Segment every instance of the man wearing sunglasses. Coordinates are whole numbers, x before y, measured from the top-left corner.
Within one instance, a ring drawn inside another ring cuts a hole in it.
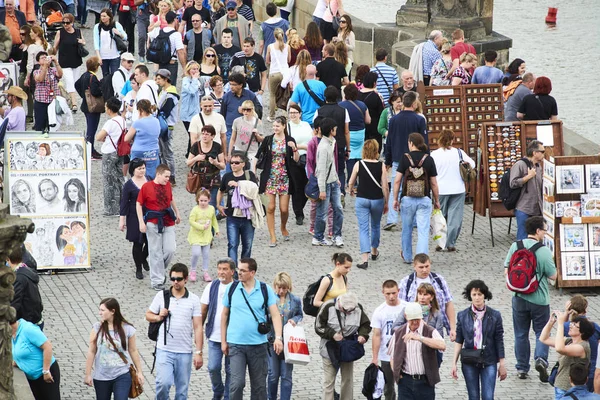
[[[221,36],[224,29],[229,28],[232,32],[233,45],[241,49],[243,43],[243,39],[251,35],[250,25],[249,21],[237,12],[237,2],[230,0],[226,4],[227,13],[217,21],[216,20],[214,32],[216,43],[220,45]]]
[[[511,190],[520,189],[520,194],[515,207],[514,211],[517,224],[517,231],[516,240],[522,240],[528,237],[525,227],[525,221],[532,216],[541,216],[543,208],[542,191],[542,178],[543,172],[542,163],[544,159],[545,152],[545,148],[542,142],[535,140],[527,146],[527,157],[517,161],[510,169],[510,186]]]
[[[195,370],[201,369],[203,362],[203,334],[200,298],[185,287],[188,279],[188,267],[181,263],[175,263],[171,269],[169,277],[172,284],[171,288],[156,294],[146,314],[146,321],[151,322],[163,322],[159,329],[156,353],[156,400],[168,400],[171,386],[175,384],[175,399],[186,399],[190,380],[192,362]],[[165,296],[169,301],[165,308]],[[166,330],[166,344],[164,339]],[[192,349],[195,343],[195,351]]]
[[[112,84],[114,93],[116,98],[122,99],[121,92],[126,83],[130,78],[133,73],[133,67],[135,59],[132,53],[126,52],[121,55],[120,60],[120,66],[117,70],[112,76]]]
[[[186,32],[183,41],[187,57],[187,63],[193,60],[199,63],[202,63],[203,54],[205,50],[214,44],[214,39],[209,28],[204,29],[204,24],[202,16],[199,14],[193,14],[190,19],[192,28]]]

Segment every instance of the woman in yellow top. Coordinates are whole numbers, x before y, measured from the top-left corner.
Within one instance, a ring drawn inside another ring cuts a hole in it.
[[[210,247],[213,239],[213,230],[216,237],[219,235],[219,228],[216,217],[215,208],[209,204],[210,198],[210,192],[205,189],[197,190],[196,199],[198,205],[193,208],[189,215],[190,230],[188,234],[188,243],[192,246],[191,269],[189,276],[192,282],[196,282],[196,269],[199,258],[202,254],[203,270],[203,280],[210,283],[212,280],[208,272]]]
[[[332,279],[326,277],[322,279],[318,290],[314,298],[313,304],[315,307],[319,307],[325,302],[329,300],[334,299],[348,291],[347,276],[352,266],[353,259],[348,253],[334,253],[332,259],[335,265],[335,269],[328,274]]]

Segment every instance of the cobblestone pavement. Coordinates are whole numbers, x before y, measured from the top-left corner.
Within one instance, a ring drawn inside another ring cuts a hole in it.
[[[55,355],[60,364],[63,398],[77,400],[94,399],[94,390],[83,384],[85,362],[91,325],[98,320],[98,302],[105,297],[116,297],[121,304],[123,315],[138,329],[137,344],[142,358],[145,392],[140,399],[154,399],[154,378],[151,374],[153,344],[146,336],[147,325],[144,314],[156,292],[150,288],[148,272],[141,281],[135,278],[130,244],[118,229],[118,217],[103,217],[102,212],[102,194],[101,161],[93,161],[91,167],[92,180],[90,221],[92,270],[82,273],[60,273],[56,275],[42,275],[40,285],[44,304],[45,332],[53,344]],[[484,279],[495,296],[489,305],[501,311],[504,321],[506,354],[509,377],[503,382],[497,382],[496,399],[548,399],[554,396],[552,386],[538,382],[535,373],[526,381],[517,379],[513,346],[514,337],[511,321],[511,294],[504,285],[502,265],[508,248],[514,238],[515,228],[507,235],[508,219],[494,220],[496,246],[492,248],[487,218],[476,217],[475,232],[471,236],[472,209],[465,205],[465,220],[456,253],[438,253],[430,246],[433,270],[446,278],[454,295],[457,312],[469,306],[459,294],[470,279]],[[268,248],[268,232],[266,227],[256,232],[252,254],[259,264],[257,278],[270,283],[277,272],[286,271],[292,275],[296,294],[301,296],[309,284],[333,268],[330,259],[336,248],[311,247],[307,224],[297,227],[293,221],[288,227],[292,239],[288,242],[280,241],[276,248]],[[371,263],[368,270],[352,269],[349,275],[349,284],[369,315],[384,300],[380,292],[381,283],[387,279],[399,280],[412,270],[400,260],[400,231],[382,231],[381,259]],[[175,130],[176,177],[178,184],[173,190],[184,221],[176,227],[178,248],[173,261],[189,265],[191,253],[186,238],[188,230],[187,218],[193,206],[193,196],[186,192],[184,155],[187,136],[182,125],[178,124]],[[293,376],[293,399],[321,399],[322,365],[318,352],[319,339],[313,329],[314,318],[308,317],[302,322],[307,332],[312,359],[308,366],[296,366]],[[448,348],[441,369],[442,380],[436,390],[439,399],[467,399],[464,380],[454,381],[450,376],[452,345],[448,340]],[[359,259],[357,224],[352,199],[348,199],[345,210],[344,232],[344,251]],[[210,399],[212,392],[205,359],[203,369],[192,373],[189,395],[191,399]],[[360,400],[363,374],[373,355],[368,341],[365,358],[355,363],[354,398]],[[225,221],[220,221],[222,236],[216,240],[210,256],[211,272],[215,278],[215,260],[226,255]],[[561,307],[573,292],[551,289],[552,307]],[[590,298],[590,316],[598,320],[599,310],[595,298]],[[189,290],[200,295],[205,286],[204,282],[188,283]],[[76,130],[85,128],[85,117],[80,112],[76,114]],[[550,366],[556,361],[556,353],[550,350]],[[92,43],[89,29],[86,33],[88,43]],[[596,296],[597,291],[588,291],[585,295]]]

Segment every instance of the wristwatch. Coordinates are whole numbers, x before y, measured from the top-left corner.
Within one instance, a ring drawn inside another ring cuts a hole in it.
[[[193,353],[196,355],[202,355],[203,353],[203,351],[202,350],[198,350]]]
[[[276,336],[275,340],[279,340],[282,341],[283,340],[282,336]]]
[[[43,371],[43,375],[50,374],[50,371],[48,370],[43,370],[42,373]]]

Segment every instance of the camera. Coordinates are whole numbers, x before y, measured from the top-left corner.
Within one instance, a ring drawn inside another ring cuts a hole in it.
[[[271,324],[269,323],[262,322],[258,324],[258,331],[259,333],[264,335],[269,333],[271,330]]]

